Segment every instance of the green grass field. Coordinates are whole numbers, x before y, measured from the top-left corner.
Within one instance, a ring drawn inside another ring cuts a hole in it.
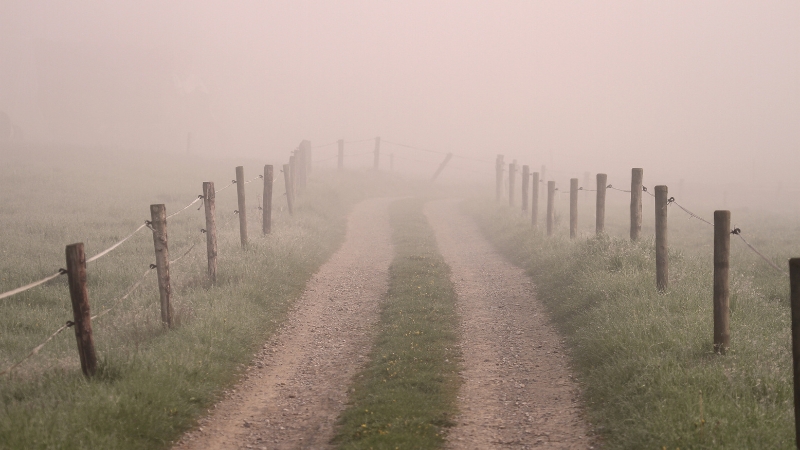
[[[794,448],[794,428],[788,277],[772,268],[732,236],[731,279],[731,350],[726,357],[713,354],[712,281],[713,229],[670,206],[670,290],[660,295],[655,288],[655,259],[652,235],[652,202],[645,197],[643,239],[636,243],[629,242],[627,198],[610,199],[606,221],[609,236],[594,237],[593,198],[587,196],[580,211],[581,238],[568,240],[568,199],[557,206],[562,215],[552,239],[530,228],[530,219],[515,209],[487,200],[474,200],[465,205],[492,242],[515,263],[527,269],[542,300],[570,344],[574,365],[584,389],[589,418],[603,439],[605,448]],[[800,255],[800,223],[793,218],[749,210],[733,210],[733,222],[747,232],[748,240],[782,267],[791,255]],[[713,219],[712,211],[696,211]]]

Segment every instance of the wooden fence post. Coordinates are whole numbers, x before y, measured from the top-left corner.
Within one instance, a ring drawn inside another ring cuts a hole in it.
[[[171,287],[170,282],[168,241],[166,213],[165,204],[154,204],[150,205],[151,217],[151,225],[153,232],[153,237],[156,262],[156,268],[159,288],[161,312],[162,321],[168,328],[172,327]]]
[[[523,165],[522,172],[522,186],[521,193],[522,191],[521,200],[521,208],[523,212],[527,212],[528,208],[528,203],[529,199],[528,196],[530,177],[530,167],[527,165]]]
[[[339,139],[337,143],[338,143],[338,170],[341,171],[343,170],[344,154],[344,139]]]
[[[248,242],[246,209],[245,192],[245,181],[244,177],[243,166],[237,166],[235,170],[236,172],[237,197],[238,203],[238,211],[240,230],[240,239],[242,248],[246,250]]]
[[[639,168],[632,168],[631,191],[630,216],[630,237],[632,241],[638,240],[640,236],[642,224],[642,197],[643,169]]]
[[[381,138],[376,136],[375,140],[374,157],[374,170],[378,170],[379,169],[380,149],[380,144]]]
[[[714,352],[721,354],[725,354],[730,344],[729,313],[729,273],[730,239],[731,232],[730,223],[730,211],[717,209],[714,213],[714,275],[713,296],[714,306],[713,310],[714,318]]]
[[[498,154],[496,158],[496,201],[500,201],[502,197],[503,176],[504,166],[503,155]]]
[[[287,207],[290,214],[293,214],[293,206],[292,189],[291,172],[291,168],[290,164],[284,164],[283,169],[285,184],[286,195],[287,201]]]
[[[215,218],[215,190],[213,182],[203,182],[203,189],[204,203],[205,209],[206,227],[205,229],[207,241],[208,276],[212,285],[216,284],[217,260],[217,242]]]
[[[596,235],[604,234],[605,205],[607,184],[607,174],[598,173],[596,176]]]
[[[551,236],[553,232],[554,218],[554,208],[555,186],[555,181],[548,181],[547,204],[546,230],[548,236]]]
[[[84,246],[82,242],[66,246],[66,260],[69,288],[73,310],[73,324],[82,370],[85,376],[93,376],[96,370],[97,362],[93,339],[91,321],[91,315],[86,284],[87,279]]]
[[[795,420],[796,442],[797,447],[800,448],[800,258],[792,258],[789,260],[790,282],[790,294],[791,316],[792,338],[793,373],[794,385],[794,406]]]
[[[272,199],[272,194],[274,178],[273,169],[273,165],[264,165],[264,172],[263,200],[262,211],[262,234],[271,234],[271,221]]]
[[[515,160],[509,164],[509,205],[513,207],[514,201],[515,184],[516,166],[516,160]]]
[[[538,228],[538,213],[539,191],[539,184],[540,184],[538,171],[532,174],[532,181],[531,179],[532,189],[531,214],[531,223],[533,228]]]
[[[655,187],[655,236],[656,258],[656,285],[658,290],[662,292],[668,290],[669,280],[668,238],[668,187],[664,185],[659,185]]]
[[[579,180],[576,178],[571,178],[570,181],[570,238],[574,240],[577,236],[578,216],[578,204],[579,184]]]

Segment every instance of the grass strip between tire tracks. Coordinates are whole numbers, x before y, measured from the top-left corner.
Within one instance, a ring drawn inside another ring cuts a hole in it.
[[[340,418],[338,433],[334,440],[342,448],[440,448],[456,410],[456,395],[459,387],[457,337],[456,295],[450,277],[450,270],[438,252],[434,235],[422,212],[423,199],[403,199],[390,204],[390,217],[396,254],[390,268],[389,289],[381,307],[380,331],[366,367],[357,375],[350,394],[351,404]]]

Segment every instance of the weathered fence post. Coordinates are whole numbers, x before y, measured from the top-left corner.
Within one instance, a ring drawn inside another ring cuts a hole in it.
[[[577,237],[578,215],[578,205],[579,183],[577,178],[571,178],[570,181],[570,238],[573,239]]]
[[[162,322],[168,327],[172,327],[171,287],[170,285],[169,262],[168,239],[167,231],[166,210],[165,205],[161,204],[150,205],[151,215],[151,225],[153,232],[153,237],[156,261],[156,267],[159,289]]]
[[[790,282],[790,295],[791,317],[792,339],[793,372],[794,386],[794,404],[796,439],[796,445],[800,449],[800,258],[792,258],[789,260]]]
[[[205,229],[207,241],[208,276],[212,285],[216,283],[217,261],[217,242],[215,218],[215,191],[213,182],[203,182],[203,189],[204,203],[205,209],[206,227]]]
[[[84,246],[82,242],[66,246],[66,260],[69,288],[73,310],[73,324],[82,370],[85,376],[93,376],[96,370],[97,362],[92,333],[91,315],[86,284],[87,279]]]
[[[272,194],[274,178],[273,169],[273,165],[265,165],[264,168],[263,205],[262,203],[262,234],[271,234],[271,221],[272,199]]]
[[[283,169],[285,184],[286,195],[287,201],[287,207],[290,214],[293,214],[293,208],[292,187],[291,172],[291,168],[290,164],[284,164]]]
[[[374,170],[378,170],[379,168],[380,152],[380,144],[381,138],[376,136],[375,140],[374,157]]]
[[[668,290],[669,280],[668,240],[668,187],[664,185],[659,185],[655,187],[655,230],[656,264],[656,285],[658,290],[662,292]]]
[[[532,227],[536,228],[538,225],[538,213],[539,191],[539,173],[535,171],[532,175],[532,181],[531,179],[532,189],[531,214],[531,221]]]
[[[523,165],[522,174],[522,182],[521,208],[523,212],[527,212],[528,208],[528,204],[529,198],[528,194],[530,177],[530,167],[527,165]]]
[[[514,185],[515,185],[516,165],[516,160],[515,160],[509,164],[509,205],[513,207],[514,201],[514,194],[515,190]]]
[[[548,236],[551,236],[553,232],[554,218],[554,208],[555,186],[555,181],[548,181],[547,204],[546,231]]]
[[[503,176],[504,166],[503,155],[497,155],[496,160],[496,201],[500,201],[502,197]]]
[[[634,241],[638,240],[640,236],[642,224],[642,197],[643,169],[639,168],[632,168],[631,191],[630,216],[630,238]]]
[[[341,171],[343,170],[344,152],[344,139],[339,139],[337,143],[338,143],[338,170]]]
[[[607,184],[607,174],[598,173],[596,176],[596,235],[604,234],[605,205]]]
[[[720,354],[725,354],[730,344],[729,313],[729,273],[730,239],[731,232],[730,223],[730,211],[717,209],[714,213],[714,283],[713,287],[714,341],[714,351]]]
[[[244,177],[243,166],[237,166],[235,170],[236,172],[237,195],[238,205],[238,211],[240,230],[240,239],[242,248],[246,249],[248,243],[246,210],[245,191],[245,181]]]

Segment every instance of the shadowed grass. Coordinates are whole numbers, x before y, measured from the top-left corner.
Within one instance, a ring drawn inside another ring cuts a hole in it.
[[[422,212],[423,200],[409,199],[395,202],[389,207],[396,255],[391,265],[389,290],[382,305],[380,331],[366,368],[357,375],[350,397],[351,404],[341,417],[335,443],[346,449],[440,448],[455,411],[458,384],[457,322],[455,307],[455,292],[449,277],[450,271],[438,251],[433,233]]]
[[[646,238],[635,244],[626,239],[603,236],[570,241],[563,237],[547,238],[532,230],[529,222],[507,208],[483,201],[470,201],[465,207],[475,216],[491,241],[515,263],[527,269],[536,284],[537,296],[546,304],[554,321],[568,339],[575,367],[582,382],[590,420],[608,448],[794,448],[788,279],[733,241],[731,285],[731,351],[725,357],[713,354],[712,279],[711,248],[707,245],[670,253],[671,286],[668,292],[660,295],[655,288],[653,240]],[[787,234],[769,232],[791,228],[784,221],[762,226],[762,236],[773,236],[771,248],[765,240],[759,244],[771,255],[783,255],[797,250],[797,243],[787,239]],[[691,229],[681,228],[672,231],[669,240],[698,242],[713,235],[702,224]],[[739,224],[748,219],[741,214]]]

